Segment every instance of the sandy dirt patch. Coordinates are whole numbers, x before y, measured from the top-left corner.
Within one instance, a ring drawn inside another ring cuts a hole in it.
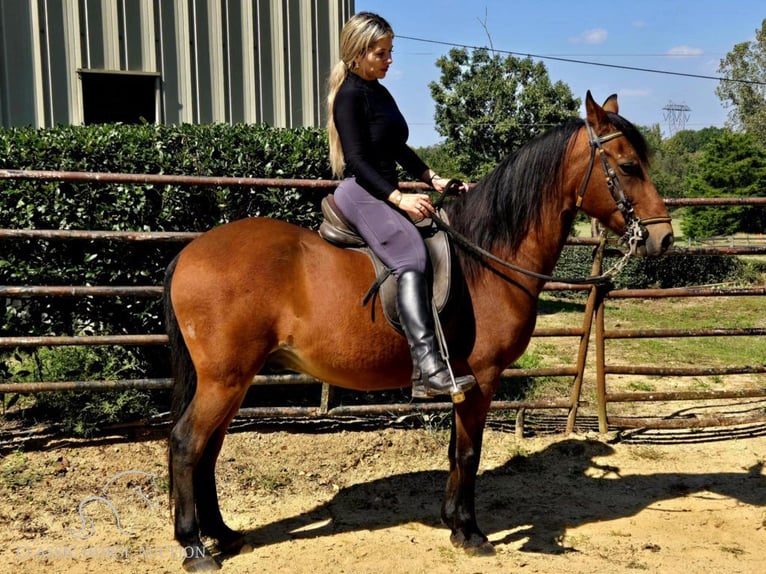
[[[449,533],[438,521],[445,479],[447,431],[335,424],[272,428],[250,424],[228,436],[218,467],[221,507],[231,527],[245,531],[255,550],[223,560],[223,573],[282,572],[319,574],[364,573],[495,573],[696,572],[759,573],[766,571],[766,427],[716,432],[638,434],[615,441],[614,435],[553,435],[519,439],[500,422],[487,430],[478,486],[477,506],[479,522],[498,552],[493,557],[473,558],[450,546]],[[52,572],[78,574],[110,571],[130,574],[181,572],[182,549],[173,542],[167,495],[164,440],[155,433],[136,438],[111,437],[88,441],[53,440],[41,448],[4,452],[0,464],[0,573]]]

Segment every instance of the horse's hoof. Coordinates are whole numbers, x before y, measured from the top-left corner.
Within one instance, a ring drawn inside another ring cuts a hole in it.
[[[219,543],[217,546],[221,554],[228,556],[248,554],[253,552],[254,550],[253,546],[245,541],[247,540],[243,535],[237,538],[224,544]]]
[[[250,554],[254,551],[254,547],[251,544],[247,543],[243,543],[239,548],[237,552],[238,555]]]
[[[468,556],[492,556],[496,554],[494,546],[483,536],[476,534],[472,534],[467,537],[462,533],[458,531],[452,534],[450,538],[454,547],[463,549]]]
[[[206,554],[206,555],[198,557],[189,557],[184,560],[183,567],[186,572],[211,572],[220,570],[221,566],[213,557]]]
[[[493,556],[497,553],[494,547],[489,541],[486,541],[478,546],[468,547],[465,548],[465,551],[468,556],[484,557]]]

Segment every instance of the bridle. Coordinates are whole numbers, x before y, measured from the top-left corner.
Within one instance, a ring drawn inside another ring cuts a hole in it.
[[[600,136],[596,134],[590,123],[586,121],[585,126],[589,141],[590,151],[589,165],[586,176],[577,195],[576,208],[580,209],[593,171],[596,155],[600,158],[607,187],[626,223],[626,231],[619,242],[628,246],[628,254],[635,255],[638,245],[648,237],[646,226],[659,223],[670,223],[671,219],[669,216],[656,216],[645,218],[636,217],[632,204],[626,195],[616,172],[607,159],[603,144],[625,135],[619,130]]]
[[[477,245],[461,234],[435,214],[431,216],[435,224],[449,235],[455,242],[468,251],[481,258],[490,260],[506,268],[541,280],[575,284],[601,284],[608,283],[614,275],[623,269],[631,255],[635,255],[639,244],[648,237],[647,225],[671,222],[670,216],[655,216],[641,219],[636,216],[631,203],[625,193],[619,178],[607,159],[603,144],[623,136],[619,130],[600,136],[596,134],[589,122],[585,121],[585,126],[589,141],[590,151],[589,165],[584,179],[576,198],[576,208],[580,210],[595,164],[596,154],[600,157],[606,183],[611,195],[626,223],[626,232],[619,241],[628,245],[628,249],[620,260],[611,268],[600,275],[581,278],[561,278],[530,271],[503,260]],[[460,180],[450,180],[438,200],[433,204],[438,209],[449,193],[456,193],[462,184]],[[606,231],[599,236],[602,246],[606,241]]]

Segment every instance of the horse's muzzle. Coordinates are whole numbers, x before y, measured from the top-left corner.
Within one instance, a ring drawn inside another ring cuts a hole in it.
[[[674,239],[673,230],[670,222],[659,222],[651,224],[645,226],[646,234],[643,241],[638,244],[635,255],[645,257],[653,257],[662,255],[673,245]]]

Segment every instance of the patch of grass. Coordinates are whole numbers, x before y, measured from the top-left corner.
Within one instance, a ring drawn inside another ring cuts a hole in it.
[[[766,318],[761,297],[699,297],[660,299],[616,299],[607,301],[605,311],[605,326],[606,330],[623,329],[672,329],[685,330],[721,328],[737,329],[766,327]],[[760,365],[766,362],[766,338],[759,336],[739,336],[735,339],[730,337],[689,337],[610,339],[606,343],[606,360],[612,364],[698,366],[716,367],[727,366]],[[532,338],[526,353],[519,362],[519,366],[527,366],[522,363],[532,357],[538,358],[530,367],[553,366],[552,361],[562,359],[562,364],[573,365],[579,342],[577,337]],[[538,315],[537,327],[572,327],[581,325],[583,308],[578,305],[556,305],[556,296],[545,292],[541,297],[541,308],[554,311]],[[588,364],[593,364],[595,349],[592,341],[588,354]],[[710,380],[714,385],[722,381],[722,377]]]
[[[510,458],[526,458],[530,455],[530,451],[523,446],[519,444],[515,444],[509,449],[508,453]]]
[[[694,391],[708,391],[713,389],[714,385],[710,383],[716,383],[720,384],[722,381],[720,376],[710,376],[709,380],[696,377],[693,377],[689,386],[689,390]]]
[[[649,446],[636,446],[635,448],[631,448],[630,453],[633,458],[652,461],[658,461],[665,458],[666,454],[657,448]]]
[[[560,544],[568,550],[571,551],[578,548],[583,548],[589,545],[591,539],[589,536],[582,534],[570,535],[572,536],[566,535],[560,537]]]
[[[274,493],[292,484],[292,479],[284,472],[277,470],[257,470],[251,467],[246,467],[238,478],[244,488],[251,489],[267,493]]]
[[[556,377],[552,376],[530,377],[525,376],[502,381],[496,395],[496,399],[503,400],[533,399],[542,398],[557,397],[568,394],[571,384],[571,377]],[[511,366],[512,369],[533,369],[545,366],[551,366],[556,363],[536,352],[528,351]],[[574,360],[573,356],[569,361],[562,361],[557,364],[571,364]]]
[[[743,556],[747,552],[738,546],[722,545],[720,548],[722,552],[728,553],[737,556]]]
[[[651,392],[656,390],[654,385],[645,381],[638,381],[636,382],[632,382],[627,385],[628,390],[646,392]]]
[[[8,489],[15,489],[32,485],[41,480],[42,476],[37,470],[29,467],[29,461],[24,453],[17,451],[7,456],[0,464],[0,483]]]
[[[427,413],[421,412],[416,415],[421,420],[423,428],[430,434],[438,434],[450,430],[451,424],[451,413],[438,412],[434,413]]]

